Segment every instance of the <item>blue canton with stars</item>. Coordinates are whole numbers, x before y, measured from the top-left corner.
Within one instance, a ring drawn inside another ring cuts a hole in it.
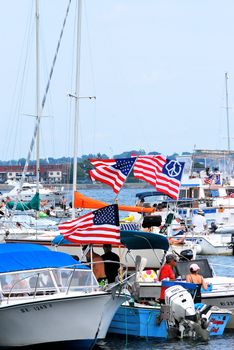
[[[119,220],[118,205],[116,204],[112,204],[114,205],[107,206],[103,208],[97,210],[93,212],[94,216],[93,221],[95,225],[101,225],[106,224],[110,225],[119,226]]]
[[[136,157],[131,157],[133,158],[116,159],[116,164],[112,166],[114,168],[121,171],[125,176],[129,176],[128,175],[131,170],[134,163],[136,159]]]

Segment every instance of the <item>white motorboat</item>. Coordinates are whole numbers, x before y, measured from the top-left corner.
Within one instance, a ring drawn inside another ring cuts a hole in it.
[[[41,229],[39,230],[45,229],[43,230],[54,228],[58,225],[58,220],[56,223],[56,220],[46,217],[38,218],[34,218],[36,217],[27,214],[27,211],[24,215],[24,213],[12,215],[10,217],[6,216],[4,216],[0,217],[0,223],[4,223],[6,224],[10,222],[24,224],[34,229]]]
[[[215,275],[207,259],[200,259],[193,262],[198,264],[201,269],[203,277],[205,278],[208,284],[211,284],[211,287],[207,291],[203,290],[201,294],[202,298],[202,302],[209,305],[214,305],[222,309],[227,309],[232,312],[232,316],[230,321],[227,326],[227,328],[234,329],[234,277],[228,277]],[[183,280],[188,272],[189,274],[189,267],[190,263],[185,261],[178,261],[176,267],[177,273]]]
[[[97,340],[105,338],[111,320],[119,306],[125,301],[129,299],[129,294],[122,290],[116,291],[118,284],[105,290],[99,285],[91,269],[74,259],[70,255],[58,252],[54,252],[45,247],[31,244],[0,244],[0,251],[1,264],[0,269],[0,293],[1,297],[0,312],[0,347],[28,346],[36,344],[59,343],[66,346],[73,345],[83,349],[91,349]]]
[[[20,182],[18,181],[13,181],[9,183],[12,187],[8,192],[4,192],[0,197],[1,200],[5,200],[9,197],[12,200],[20,200],[24,202],[26,201],[30,201],[35,195],[37,191],[37,184],[36,183],[26,182],[22,184],[22,188],[20,188]],[[58,204],[65,193],[64,189],[63,188],[59,189],[55,188],[48,188],[44,187],[40,182],[39,186],[39,190],[40,200],[43,201],[48,201],[51,205]]]
[[[155,191],[149,191],[136,194],[138,200],[143,199],[145,200],[144,205],[152,205],[152,203],[157,203],[165,206],[163,212],[158,212],[162,217],[162,223],[165,223],[169,208],[180,214],[183,218],[188,228],[187,232],[185,234],[184,244],[183,248],[179,245],[172,248],[176,251],[180,249],[193,249],[199,255],[233,255],[232,243],[234,234],[233,225],[225,223],[228,221],[231,222],[232,218],[232,211],[229,207],[229,213],[227,214],[227,209],[220,211],[210,207],[203,208],[207,223],[212,227],[206,232],[196,233],[191,229],[189,227],[192,221],[192,215],[197,212],[197,208],[186,207],[186,201],[190,199],[186,197],[185,201],[181,200],[180,206],[176,207],[179,204]],[[194,184],[194,188],[203,190],[203,196],[205,196],[204,189],[201,184],[199,186]],[[223,224],[219,224],[215,229],[213,224],[221,222],[219,221],[223,219]],[[183,183],[181,191],[183,192],[183,185],[188,190],[189,186]],[[181,239],[184,235],[182,236],[177,235],[176,238]],[[193,259],[196,259],[196,254],[194,254]],[[186,196],[190,192],[186,192]],[[190,247],[186,247],[186,245],[190,245]],[[192,184],[190,184],[191,188]]]
[[[185,241],[190,242],[192,245],[192,241],[200,246],[200,250],[199,255],[233,255],[233,239],[231,234],[229,233],[211,233],[207,234],[207,232],[202,233],[200,234],[196,234],[191,231],[186,234],[186,238]]]
[[[46,229],[44,228],[36,227],[32,227],[26,223],[22,222],[11,221],[9,218],[8,220],[0,221],[0,239],[3,241],[7,242],[17,241],[18,243],[22,242],[27,243],[27,239],[30,243],[32,239],[35,244],[38,238],[38,237],[42,237],[49,242],[59,233],[57,226],[52,226]],[[29,236],[31,239],[28,240]]]

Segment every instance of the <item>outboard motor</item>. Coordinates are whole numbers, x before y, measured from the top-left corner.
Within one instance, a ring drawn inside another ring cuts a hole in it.
[[[195,321],[196,319],[196,313],[192,296],[186,289],[179,285],[178,285],[167,288],[165,292],[165,303],[166,305],[170,305],[172,314],[174,318],[177,322],[179,322],[183,319],[185,319],[188,315],[191,320],[192,317]]]
[[[184,250],[180,252],[180,256],[179,260],[182,261],[188,261],[193,259],[193,251],[191,249],[188,249]]]
[[[209,333],[207,329],[209,322],[205,323],[206,319],[200,317],[200,313],[196,311],[193,300],[192,296],[186,289],[179,285],[178,285],[167,288],[165,291],[165,304],[169,306],[170,310],[170,320],[168,321],[169,327],[178,329],[178,334],[179,338],[190,337],[195,338],[200,337],[204,340],[209,340]]]

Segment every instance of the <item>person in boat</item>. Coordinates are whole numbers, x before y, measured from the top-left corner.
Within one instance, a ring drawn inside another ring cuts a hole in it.
[[[92,266],[93,272],[99,284],[102,285],[109,281],[107,281],[107,279],[105,271],[105,265],[103,260],[101,256],[95,252],[94,251],[92,247],[90,247],[87,252],[86,251],[87,249],[87,247],[89,246],[85,245],[82,248],[83,252],[86,253],[86,258],[87,262],[92,264]],[[91,259],[91,255],[92,257],[92,262]]]
[[[60,201],[60,205],[61,209],[66,210],[66,205],[67,201],[65,197],[63,195]]]
[[[5,202],[3,199],[2,202],[0,204],[0,216],[4,216],[5,214],[4,210],[5,212]]]
[[[183,244],[185,239],[185,236],[186,228],[183,221],[181,216],[177,215],[176,215],[172,221],[170,226],[168,228],[167,232],[168,240],[171,245],[174,244]],[[181,237],[176,237],[176,236],[180,236]]]
[[[175,255],[171,254],[170,254],[166,256],[166,261],[164,265],[161,268],[159,272],[159,281],[166,280],[172,280],[170,281],[176,280],[174,269],[177,263],[177,258]],[[161,302],[159,303],[165,303],[165,291],[167,287],[162,286],[161,288],[159,301]]]
[[[16,222],[16,228],[21,229],[22,229],[22,226],[20,222]]]
[[[11,201],[11,199],[8,195],[6,198],[6,203]]]
[[[197,303],[201,302],[201,287],[205,290],[209,289],[208,288],[208,285],[201,274],[199,274],[200,268],[198,264],[194,263],[190,265],[190,273],[186,275],[186,282],[194,283],[198,285],[198,287],[195,295],[194,302]]]
[[[120,263],[120,259],[118,255],[112,251],[112,245],[110,244],[104,244],[103,246],[104,254],[102,255],[101,256],[104,262],[105,266],[105,273],[109,284],[110,283],[116,282],[115,281],[116,276],[118,276],[118,271],[120,266],[119,261]]]
[[[144,198],[141,198],[141,199],[137,201],[136,206],[143,207],[145,202]]]
[[[198,209],[196,214],[193,216],[192,223],[193,227],[193,231],[198,234],[201,233],[207,232],[208,226],[205,217],[205,215],[202,209]]]
[[[174,219],[172,221],[170,227],[169,225],[168,233],[168,237],[174,237],[180,235],[180,236],[184,234],[186,231],[186,229],[183,221],[181,216],[177,215],[176,215]]]
[[[56,214],[54,206],[51,206],[49,210],[49,216],[54,217],[56,217]]]

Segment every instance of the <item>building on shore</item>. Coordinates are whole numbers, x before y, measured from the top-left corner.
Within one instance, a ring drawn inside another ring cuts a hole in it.
[[[45,183],[53,184],[68,183],[69,178],[70,174],[70,168],[71,168],[70,164],[46,164],[44,165],[40,165],[40,182]],[[4,183],[9,180],[20,180],[25,166],[10,165],[8,166],[0,166],[0,183]],[[36,178],[36,165],[29,165],[24,179],[28,182],[33,182]]]

